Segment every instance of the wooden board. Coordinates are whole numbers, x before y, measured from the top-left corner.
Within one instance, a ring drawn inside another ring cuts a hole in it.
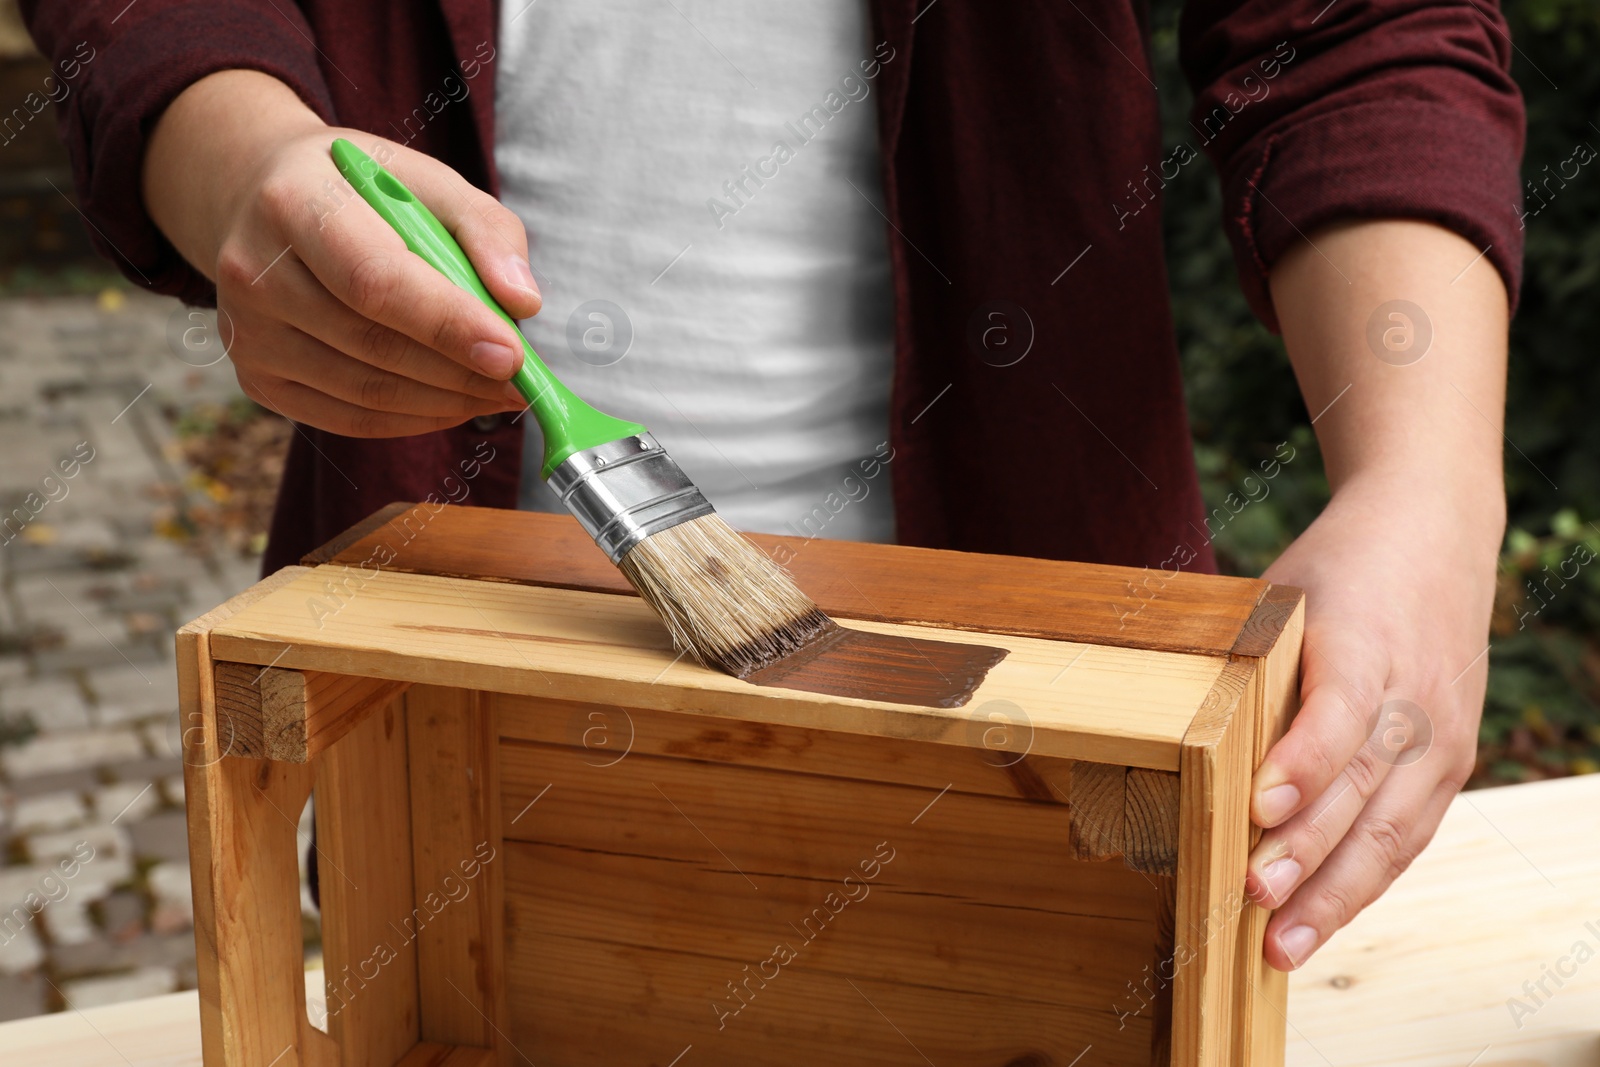
[[[1553,1067],[1591,1067],[1600,1062],[1600,848],[1600,774],[1469,792],[1455,798],[1434,840],[1389,890],[1289,978],[1288,1067]]]
[[[306,765],[224,758],[226,740],[219,736],[209,632],[235,611],[297,579],[296,569],[288,569],[179,630],[176,643],[183,753],[199,981],[206,994],[200,1005],[205,1056],[211,1063],[274,1063],[289,1067],[331,1067],[339,1061],[328,1037],[312,1028],[303,1008],[305,997],[300,931],[297,820],[312,786],[312,769]]]
[[[730,716],[779,724],[826,727],[862,734],[968,744],[967,725],[993,701],[1022,710],[1033,726],[1034,751],[1047,755],[1175,771],[1183,734],[1225,662],[1219,657],[1076,645],[1067,642],[861,622],[851,624],[875,631],[1005,646],[1011,652],[988,676],[965,709],[919,708],[748,685],[677,657],[658,618],[637,598],[401,573],[378,573],[342,604],[334,621],[322,626],[316,609],[325,580],[314,570],[280,586],[219,624],[210,635],[212,655],[230,661],[562,699]]]
[[[507,872],[507,977],[512,1044],[532,1062],[560,1065],[668,1062],[691,1045],[698,1063],[791,1064],[798,1048],[817,1061],[843,1065],[921,1062],[978,1064],[1069,1063],[1091,1044],[1098,1064],[1148,1064],[1151,1020],[1118,1020],[1108,994],[1137,977],[1156,941],[1157,884],[1120,863],[1073,862],[1047,844],[1066,841],[1071,814],[1066,805],[907,783],[890,783],[630,751],[619,760],[597,761],[593,750],[577,745],[505,739],[500,747]],[[774,952],[785,944],[795,958],[780,964]]]
[[[1256,663],[1253,752],[1249,763],[1253,773],[1270,749],[1282,738],[1300,707],[1300,660],[1305,620],[1304,598],[1297,590],[1272,587],[1251,621],[1263,623],[1252,638],[1242,639],[1233,656],[1235,662],[1250,657]],[[1236,1005],[1244,1054],[1266,1063],[1283,1062],[1287,1021],[1288,975],[1267,966],[1262,951],[1266,928],[1271,916],[1270,911],[1250,901],[1244,911],[1237,948],[1237,966],[1247,979],[1236,992],[1239,998]],[[1249,825],[1247,847],[1252,850],[1260,840],[1261,830]],[[1279,630],[1275,641],[1269,637],[1271,627]]]
[[[1179,863],[1174,886],[1174,948],[1165,963],[1173,1001],[1172,1063],[1198,1066],[1282,1062],[1287,979],[1264,963],[1262,945],[1269,913],[1251,901],[1244,890],[1248,852],[1260,835],[1248,818],[1251,776],[1270,746],[1283,734],[1298,706],[1298,661],[1304,621],[1303,599],[1298,592],[1276,586],[1262,603],[1184,739],[1180,783]]]
[[[1125,647],[1223,656],[1232,650],[1268,584],[1261,580],[806,538],[752,534],[751,540],[792,571],[802,588],[834,617],[916,624]],[[360,583],[364,567],[631,595],[632,588],[571,517],[475,507],[393,504],[306,557],[307,564],[332,564],[330,578]]]
[[[318,760],[315,805],[322,914],[322,949],[327,978],[328,1033],[338,1043],[342,1067],[393,1063],[419,1041],[419,990],[417,938],[431,916],[414,895],[407,736],[403,706],[393,702],[365,720]]]
[[[504,857],[499,828],[500,815],[496,725],[493,705],[483,694],[420,685],[405,695],[410,761],[413,883],[430,916],[417,937],[420,985],[421,1037],[426,1042],[498,1049],[503,1063],[513,1063],[512,1050],[504,1044],[505,1016],[503,913]]]
[[[1115,840],[1094,834],[1096,851],[1080,858],[1107,859],[1124,856],[1122,826],[1135,849],[1124,859],[1131,868],[1154,874],[1175,870],[1178,821],[1178,784],[1175,772],[1127,769],[1042,756],[1031,750],[1031,736],[1013,723],[973,723],[971,746],[941,745],[679,713],[668,713],[498,694],[494,700],[501,738],[571,746],[584,750],[586,765],[602,769],[637,754],[916,787],[931,794],[969,793],[1055,805],[1066,820],[1068,836],[1077,839],[1079,822],[1087,821],[1095,830],[1115,820],[1120,832]],[[1139,776],[1140,787],[1126,793],[1128,808],[1122,812],[1105,811],[1106,803],[1123,801],[1124,792],[1088,808],[1081,783],[1098,780],[1107,770]]]
[[[1250,712],[1258,674],[1254,663],[1232,663],[1223,673],[1207,705],[1198,715],[1186,741],[1180,777],[1182,795],[1179,868],[1177,872],[1173,958],[1162,961],[1156,979],[1172,987],[1174,1030],[1172,1037],[1173,1063],[1207,1067],[1226,1067],[1233,1062],[1242,1026],[1234,995],[1238,963],[1237,947],[1241,917],[1248,904],[1244,889],[1249,836],[1248,797],[1254,729]]]

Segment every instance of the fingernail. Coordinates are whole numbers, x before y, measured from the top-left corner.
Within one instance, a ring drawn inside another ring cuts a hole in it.
[[[1261,868],[1259,878],[1272,902],[1281,903],[1297,885],[1302,873],[1302,868],[1298,861],[1288,857],[1271,861]]]
[[[541,291],[531,271],[530,265],[522,257],[514,255],[509,258],[507,272],[508,278],[514,286],[531,291],[536,296],[542,296]]]
[[[481,341],[473,344],[469,354],[471,362],[484,374],[496,378],[507,378],[515,371],[519,355],[507,346],[496,342]]]
[[[1270,788],[1260,793],[1256,800],[1256,807],[1261,823],[1266,826],[1274,826],[1289,816],[1299,804],[1301,795],[1297,787],[1292,784],[1285,783]]]
[[[1309,925],[1297,925],[1281,933],[1277,939],[1281,950],[1295,968],[1299,968],[1306,960],[1315,948],[1317,943],[1317,932]]]

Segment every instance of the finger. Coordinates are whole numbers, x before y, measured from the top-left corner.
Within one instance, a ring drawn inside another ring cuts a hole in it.
[[[479,373],[452,360],[381,323],[361,317],[326,290],[300,259],[290,254],[274,272],[271,284],[279,289],[284,300],[296,308],[294,327],[331,347],[367,364],[440,389],[496,402],[509,399],[521,406],[520,394],[508,393],[506,382]]]
[[[1268,964],[1283,972],[1301,967],[1324,942],[1378,897],[1411,863],[1432,838],[1457,790],[1456,783],[1433,776],[1401,774],[1392,775],[1362,812],[1352,828],[1316,874],[1304,884],[1272,918],[1265,939],[1264,954]]]
[[[246,395],[271,411],[298,422],[341,435],[360,438],[382,438],[411,436],[428,433],[458,425],[462,419],[398,414],[367,409],[327,395],[301,383],[267,376],[241,373],[238,380]]]
[[[542,295],[530,268],[527,234],[520,217],[493,197],[474,186],[454,170],[421,153],[398,152],[389,168],[430,208],[467,253],[484,284],[505,310],[518,320],[537,314],[542,305]]]
[[[1257,903],[1270,908],[1280,907],[1301,884],[1313,875],[1350,829],[1374,793],[1394,768],[1379,740],[1371,736],[1324,793],[1284,823],[1264,834],[1251,855],[1247,877],[1247,894]]]
[[[1327,652],[1338,657],[1337,664],[1307,639],[1302,660],[1305,677],[1302,706],[1284,737],[1271,749],[1253,777],[1251,810],[1253,822],[1267,829],[1281,824],[1313,799],[1322,796],[1365,743],[1371,731],[1373,712],[1378,708],[1388,677],[1389,663],[1381,647],[1328,645]]]
[[[373,411],[454,419],[458,423],[474,417],[521,407],[521,401],[504,394],[490,399],[439,388],[359,361],[292,327],[282,331],[282,340],[274,345],[273,369],[277,377],[304,385],[340,400]],[[505,383],[495,383],[505,390]]]
[[[407,248],[402,238],[363,201],[314,221],[290,204],[278,205],[296,255],[327,290],[357,314],[388,327],[484,375],[506,380],[522,365],[521,334],[471,294],[459,288]]]

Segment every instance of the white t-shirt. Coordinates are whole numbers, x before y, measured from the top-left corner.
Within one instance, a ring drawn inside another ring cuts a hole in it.
[[[892,369],[892,299],[880,179],[873,80],[892,52],[871,42],[863,0],[807,4],[753,4],[719,0],[508,0],[503,6],[496,92],[497,159],[504,200],[526,223],[545,308],[522,325],[534,347],[569,386],[601,410],[647,425],[730,523],[741,529],[876,541],[894,540],[886,427]],[[560,504],[538,478],[542,437],[530,424],[521,507],[560,511]]]

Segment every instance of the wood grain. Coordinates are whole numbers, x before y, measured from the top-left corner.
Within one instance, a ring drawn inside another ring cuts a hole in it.
[[[565,745],[584,749],[588,764],[603,768],[638,753],[837,778],[899,784],[932,790],[988,795],[1063,806],[1067,819],[1076,820],[1079,812],[1069,805],[1074,768],[1082,768],[1080,783],[1108,769],[1027,752],[1028,736],[1020,730],[1004,740],[1015,742],[1013,748],[983,747],[997,728],[975,719],[969,728],[975,746],[933,745],[918,741],[864,737],[831,731],[566,701],[545,701],[522,696],[496,695],[494,701],[501,738]],[[1129,825],[1127,865],[1151,873],[1171,873],[1176,853],[1178,814],[1177,776],[1170,772],[1138,770],[1139,785],[1127,791],[1123,819]],[[1088,833],[1098,843],[1091,859],[1109,859],[1122,854],[1122,839],[1101,838],[1097,828]],[[1097,827],[1116,822],[1112,816],[1092,813]]]
[[[1172,876],[1176,874],[1179,839],[1180,805],[1180,782],[1177,774],[1140,768],[1126,770],[1123,827],[1125,861],[1130,868],[1153,875]]]
[[[1183,733],[1225,662],[1220,658],[863,622],[851,624],[880,632],[1004,646],[1010,654],[990,672],[966,709],[935,709],[754,687],[676,657],[658,620],[638,598],[385,572],[369,580],[326,627],[306,607],[323,582],[320,568],[273,591],[217,627],[210,639],[217,658],[295,669],[702,714],[971,746],[970,719],[994,706],[1019,709],[1032,728],[1032,751],[1043,755],[1176,771]]]
[[[773,951],[769,945],[755,961],[739,961],[730,974],[725,962],[551,934],[536,944],[544,967],[519,966],[509,975],[514,1003],[545,1004],[558,1009],[557,1025],[541,1028],[532,1012],[514,1013],[513,1041],[540,1067],[615,1067],[620,1064],[685,1065],[696,1062],[705,1067],[792,1067],[796,1064],[826,1064],[830,1067],[938,1064],[966,1067],[1035,1067],[1093,1063],[1107,1067],[1144,1067],[1148,1062],[1149,1024],[1134,1018],[1122,1029],[1111,1013],[1080,1014],[1015,997],[1011,988],[982,993],[926,987],[911,980],[878,982],[790,966],[721,1031],[711,1007],[712,983],[729,997],[725,984]],[[650,1025],[618,1025],[618,1019],[650,1018]],[[595,997],[574,996],[575,988],[598,990]],[[526,959],[513,940],[512,964]]]
[[[393,1067],[492,1067],[496,1062],[495,1052],[487,1048],[452,1046],[429,1042],[418,1044],[395,1063]]]
[[[1463,1067],[1477,1058],[1476,1067],[1591,1067],[1600,1061],[1600,960],[1590,958],[1600,939],[1600,773],[1465,792],[1453,800],[1432,842],[1385,894],[1354,918],[1289,978],[1287,1063],[1296,1067]],[[1531,981],[1538,1001],[1523,987]]]
[[[1136,1005],[1149,1015],[1151,1030],[1151,1064],[1155,1067],[1184,1067],[1172,1058],[1173,970],[1175,966],[1176,896],[1176,876],[1161,876],[1156,879],[1155,950],[1150,966],[1153,985],[1147,1008],[1143,999],[1136,999],[1127,1004],[1130,1008]],[[1273,1062],[1267,1067],[1282,1067]]]
[[[880,782],[1067,804],[1072,761],[1042,756],[1028,749],[1026,733],[1016,739],[1017,748],[996,747],[1010,740],[1002,737],[986,748],[987,725],[974,717],[966,727],[971,745],[931,745],[924,741],[866,736],[829,730],[682,712],[670,713],[612,705],[499,694],[494,698],[499,734],[506,739],[561,744],[583,749],[589,762],[599,769],[636,754],[667,756],[694,761]]]
[[[1202,1067],[1225,1067],[1243,1060],[1234,1059],[1240,1024],[1235,983],[1242,982],[1238,941],[1242,914],[1248,902],[1243,890],[1249,843],[1248,794],[1255,729],[1253,695],[1261,680],[1254,660],[1242,659],[1225,668],[1185,739],[1180,777],[1181,805],[1174,938],[1172,1063]]]
[[[338,1058],[327,1036],[312,1028],[304,1010],[305,992],[300,934],[297,821],[313,783],[312,767],[224,758],[228,740],[218,726],[209,631],[252,602],[301,576],[297,567],[251,589],[177,631],[176,647],[196,945],[202,1043],[208,1064],[280,1063],[289,1067],[334,1067]]]
[[[305,763],[353,729],[369,714],[388,703],[410,684],[406,682],[218,661],[215,665],[217,714],[232,732],[230,755]]]
[[[1252,902],[1246,905],[1240,934],[1238,970],[1247,980],[1236,992],[1243,1045],[1239,1054],[1251,1063],[1281,1064],[1285,1055],[1288,984],[1289,975],[1267,966],[1261,951],[1271,911]],[[1300,660],[1304,628],[1304,600],[1296,590],[1288,590],[1277,598],[1274,614],[1280,620],[1275,642],[1268,649],[1259,644],[1249,647],[1262,653],[1255,660],[1259,681],[1251,772],[1258,768],[1272,746],[1283,736],[1299,708]],[[1251,826],[1247,843],[1251,849],[1259,842],[1261,830]],[[1286,588],[1274,587],[1272,593]]]
[[[1122,854],[1124,849],[1125,783],[1127,768],[1116,764],[1080,762],[1074,765],[1070,785],[1071,806],[1074,814],[1069,841],[1069,853],[1074,859],[1098,860]]]
[[[315,804],[322,913],[322,945],[326,979],[329,1034],[338,1043],[342,1067],[393,1063],[419,1040],[416,931],[429,917],[413,893],[411,816],[404,709],[393,701],[359,725],[318,759]],[[293,766],[268,762],[266,766]]]
[[[307,566],[315,566],[331,562],[338,558],[354,545],[385,526],[404,513],[413,510],[417,505],[401,502],[391,502],[302,557],[301,564]]]
[[[1165,651],[1223,656],[1233,649],[1268,584],[1261,580],[783,536],[753,534],[750,539],[792,572],[803,589],[831,616]],[[353,568],[393,553],[384,570],[633,595],[624,578],[570,516],[485,508],[394,504],[305,558],[306,562]]]
[[[1295,587],[1283,585],[1269,585],[1242,628],[1230,654],[1236,657],[1264,658],[1270,655],[1281,642],[1297,613],[1303,618],[1303,592]],[[1298,651],[1298,640],[1293,645]]]
[[[645,826],[651,828],[651,857],[697,865],[747,887],[763,871],[803,870],[831,878],[840,841],[862,841],[869,857],[874,844],[897,832],[928,843],[928,853],[969,856],[970,862],[948,865],[949,892],[1023,909],[1056,897],[1064,878],[1071,878],[1073,908],[1084,913],[1137,920],[1148,918],[1147,902],[1128,897],[1128,887],[1151,884],[1119,862],[1077,864],[1033,847],[1000,885],[982,857],[1002,854],[995,841],[1064,840],[1071,817],[1070,808],[927,788],[800,774],[774,774],[758,769],[634,755],[611,767],[595,767],[588,753],[566,746],[501,742],[502,830],[505,840],[626,854]],[[775,811],[777,796],[787,797],[791,812]],[[808,822],[801,815],[824,811],[826,819]],[[755,831],[757,824],[775,827],[769,834]],[[733,838],[744,843],[739,850],[727,847]],[[598,792],[606,794],[603,806],[593,800]]]
[[[464,690],[417,686],[404,696],[409,743],[414,885],[425,900],[430,892],[444,901],[417,936],[422,1039],[427,1042],[497,1049],[504,1063],[513,1061],[501,1035],[508,1028],[505,1013],[503,903],[504,863],[499,827],[500,799],[495,712],[489,696]]]
[[[1074,863],[1037,842],[1065,840],[1069,807],[996,796],[631,751],[602,765],[584,745],[504,740],[500,746],[507,861],[507,974],[512,1043],[534,1063],[669,1062],[691,1044],[701,1064],[770,1064],[806,1061],[846,1065],[921,1062],[978,1064],[1069,1063],[1091,1044],[1099,1064],[1148,1064],[1150,1018],[1117,1019],[1113,992],[1139,975],[1156,940],[1154,885],[1120,863]],[[763,966],[780,943],[792,946],[791,963]]]

